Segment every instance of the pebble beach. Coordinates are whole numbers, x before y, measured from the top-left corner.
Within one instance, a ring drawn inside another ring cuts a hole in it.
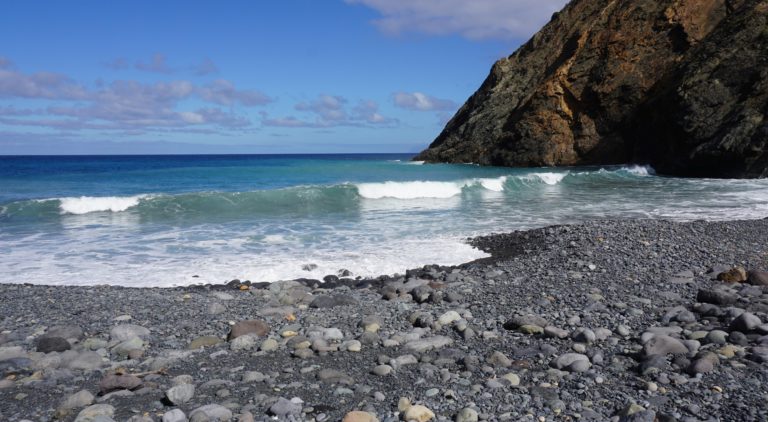
[[[352,274],[330,274],[322,280],[303,279],[268,283],[242,280],[177,288],[132,288],[112,286],[49,286],[18,283],[0,285],[0,421],[150,422],[215,421],[481,421],[767,421],[768,415],[768,219],[747,221],[678,223],[656,220],[604,220],[487,236],[468,241],[493,256],[455,267],[426,266],[400,275],[361,279]]]

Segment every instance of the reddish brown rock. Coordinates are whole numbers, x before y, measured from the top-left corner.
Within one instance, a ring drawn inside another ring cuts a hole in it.
[[[227,339],[230,341],[238,337],[248,334],[254,334],[260,337],[266,336],[269,333],[270,329],[269,325],[263,321],[259,320],[245,320],[237,322],[237,323],[232,327]]]
[[[741,283],[747,281],[747,274],[744,268],[740,267],[735,267],[727,271],[718,274],[717,279],[729,283]]]
[[[764,286],[768,286],[768,272],[764,271],[753,270],[749,272],[748,279],[748,283],[754,285]]]
[[[133,390],[140,386],[142,383],[141,379],[134,375],[126,374],[108,374],[100,380],[99,385],[100,393],[105,394],[117,390]]]

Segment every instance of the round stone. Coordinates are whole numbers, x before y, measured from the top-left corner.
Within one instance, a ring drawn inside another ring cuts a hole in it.
[[[168,401],[176,405],[180,405],[186,403],[190,401],[194,395],[195,389],[194,385],[190,384],[183,384],[170,388],[166,393],[166,397]]]
[[[443,326],[446,326],[452,323],[461,319],[461,317],[459,313],[455,311],[447,311],[438,318],[438,322]]]
[[[504,375],[500,378],[507,380],[510,384],[512,386],[519,386],[520,382],[520,379],[518,375],[514,373],[508,373]]]
[[[266,339],[261,343],[260,350],[263,351],[268,352],[273,351],[278,349],[279,345],[279,344],[276,340],[272,339]]]
[[[413,405],[406,410],[404,414],[404,419],[408,421],[426,422],[434,418],[435,414],[428,408],[422,405]]]
[[[351,411],[346,414],[342,420],[342,422],[379,422],[379,419],[373,414],[368,412],[360,411]]]
[[[70,343],[64,338],[60,337],[41,337],[37,342],[37,351],[43,353],[58,352],[62,352],[70,349],[71,347]]]
[[[374,368],[372,372],[376,375],[380,376],[384,376],[388,375],[392,372],[393,368],[389,365],[383,364],[384,365],[379,365]]]
[[[478,422],[479,418],[478,412],[471,408],[464,408],[457,413],[454,420],[457,422]]]
[[[524,334],[532,335],[537,334],[542,334],[544,333],[544,329],[540,326],[536,325],[526,324],[519,327],[518,326],[518,331]]]

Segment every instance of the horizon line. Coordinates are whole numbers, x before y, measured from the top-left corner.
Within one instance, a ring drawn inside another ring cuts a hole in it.
[[[0,153],[0,157],[87,157],[110,156],[250,156],[271,156],[280,155],[285,156],[334,155],[417,155],[419,152],[338,152],[336,153],[130,153],[108,154],[4,154]]]

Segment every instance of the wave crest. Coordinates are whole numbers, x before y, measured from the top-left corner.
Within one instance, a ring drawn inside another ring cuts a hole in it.
[[[534,173],[530,176],[536,178],[548,185],[555,185],[561,182],[564,178],[570,174],[569,172],[561,173],[547,172],[545,173]]]
[[[393,198],[400,199],[434,198],[439,199],[449,198],[457,195],[461,193],[462,186],[458,183],[452,182],[438,182],[426,181],[404,182],[395,182],[390,181],[381,183],[364,183],[356,185],[359,195],[364,198],[371,199]]]
[[[146,218],[165,218],[177,216],[208,218],[232,218],[251,217],[256,214],[267,215],[307,215],[354,210],[364,200],[394,199],[403,200],[432,199],[447,199],[474,192],[495,192],[514,195],[518,192],[539,189],[544,185],[554,186],[563,183],[588,183],[649,176],[654,174],[653,168],[640,166],[626,166],[579,171],[574,169],[559,171],[535,171],[513,174],[492,178],[476,178],[448,181],[393,181],[331,185],[296,186],[282,189],[239,192],[197,192],[168,194],[156,193],[127,196],[110,196],[100,197],[86,196],[17,201],[0,206],[0,218],[56,218],[62,215],[79,215],[93,213],[116,213],[128,211],[139,213]]]
[[[124,211],[130,208],[137,206],[142,199],[151,197],[148,195],[139,195],[127,197],[89,197],[87,196],[62,198],[58,199],[60,209],[62,214],[84,214],[103,211],[118,212]]]
[[[379,183],[363,183],[355,185],[360,197],[368,199],[381,199],[385,198],[402,199],[447,199],[461,194],[464,188],[479,186],[487,190],[499,192],[504,191],[504,185],[508,178],[506,175],[498,178],[468,179],[470,180],[441,182],[435,181],[416,181],[398,182],[390,181]]]
[[[645,176],[656,175],[655,170],[651,166],[647,166],[633,165],[634,166],[623,167],[621,170],[633,175],[640,176]]]

